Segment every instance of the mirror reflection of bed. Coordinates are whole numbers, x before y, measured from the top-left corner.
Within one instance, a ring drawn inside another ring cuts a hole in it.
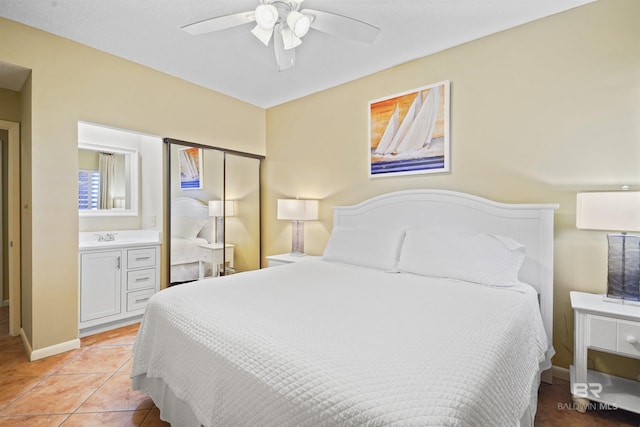
[[[170,260],[171,258],[170,281],[172,285],[198,280],[201,276],[208,277],[214,275],[214,263],[203,263],[204,272],[201,272],[200,253],[200,246],[215,243],[215,235],[214,218],[209,216],[208,205],[197,199],[185,197],[173,198],[171,205],[171,240],[170,245],[171,249]]]

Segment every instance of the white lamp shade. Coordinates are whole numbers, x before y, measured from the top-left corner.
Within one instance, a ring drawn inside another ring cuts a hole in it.
[[[230,216],[234,216],[234,203],[231,199],[224,202],[225,210],[223,215],[223,200],[215,200],[213,201],[209,201],[208,205],[209,209],[209,216],[215,217]]]
[[[318,217],[318,200],[285,199],[278,199],[277,204],[277,218],[281,220],[316,220]]]
[[[256,8],[255,13],[255,21],[259,27],[265,30],[272,30],[279,17],[278,11],[276,7],[270,4],[268,5],[260,5]]]
[[[290,50],[302,44],[302,40],[296,36],[292,30],[287,28],[283,28],[281,32],[282,39],[283,41],[283,45],[285,50]]]
[[[576,216],[576,228],[583,229],[623,231],[640,231],[640,192],[636,191],[615,191],[611,192],[594,192],[578,193],[577,197]]]
[[[256,25],[252,31],[251,30],[252,34],[266,46],[268,46],[269,43],[273,33],[273,30],[266,30],[262,28],[258,25]]]
[[[309,17],[299,12],[295,11],[291,11],[287,17],[287,23],[289,27],[296,36],[300,38],[307,34],[308,30],[310,29],[311,21]]]

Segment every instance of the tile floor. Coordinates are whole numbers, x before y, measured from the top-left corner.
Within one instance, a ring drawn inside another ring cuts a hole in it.
[[[149,426],[170,426],[159,419],[159,411],[144,393],[131,390],[129,375],[132,359],[131,351],[138,325],[134,325],[84,338],[80,349],[33,362],[29,362],[19,337],[8,337],[8,308],[3,306],[0,310],[0,426],[80,426],[84,427],[97,426]],[[570,409],[572,403],[568,383],[562,380],[556,380],[553,385],[541,384],[535,427],[603,426],[640,427],[640,415],[621,410],[613,411],[600,411],[592,410],[582,414]]]
[[[132,347],[139,325],[134,325],[81,339],[81,348],[37,361],[29,362],[20,338],[8,336],[8,308],[3,306],[0,310],[0,426],[83,426],[143,426],[170,426],[159,419],[159,411],[148,396],[140,392],[131,390],[129,374],[132,361]]]

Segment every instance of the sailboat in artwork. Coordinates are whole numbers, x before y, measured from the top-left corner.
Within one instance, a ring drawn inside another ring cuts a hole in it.
[[[429,147],[436,125],[440,104],[440,96],[441,88],[438,86],[430,89],[425,97],[420,90],[406,114],[399,127],[397,125],[397,116],[394,120],[393,116],[397,114],[397,106],[384,133],[380,143],[374,152],[379,155],[386,155],[402,153],[410,153]]]
[[[377,147],[375,151],[376,154],[385,154],[391,145],[395,135],[397,134],[399,119],[399,107],[397,103],[395,108],[390,118],[386,128]]]

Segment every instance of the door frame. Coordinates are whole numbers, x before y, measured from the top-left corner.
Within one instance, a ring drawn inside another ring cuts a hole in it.
[[[20,231],[21,227],[20,210],[20,123],[0,120],[0,128],[8,131],[8,157],[7,161],[8,169],[7,191],[8,195],[8,205],[7,209],[8,235],[4,237],[8,242],[8,262],[9,296],[9,334],[13,336],[19,335],[21,327],[21,279],[20,270],[21,260],[20,256],[21,248]]]

